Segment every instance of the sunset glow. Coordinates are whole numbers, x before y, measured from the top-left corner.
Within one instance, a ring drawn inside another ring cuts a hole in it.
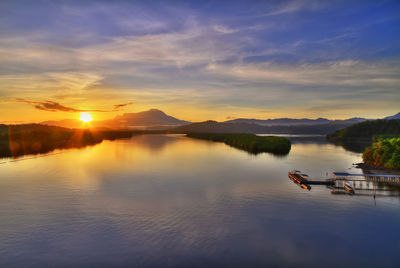
[[[80,121],[87,123],[88,122],[92,121],[93,119],[90,113],[86,112],[81,112],[80,115]]]
[[[380,118],[398,113],[400,73],[398,30],[399,24],[399,1],[362,1],[362,5],[345,1],[237,1],[227,6],[225,1],[184,1],[180,5],[172,1],[159,1],[153,6],[144,1],[70,1],[3,1],[0,36],[0,121],[23,122],[70,119],[76,118],[73,112],[80,112],[78,106],[91,108],[96,120],[110,119],[123,113],[138,112],[156,108],[180,119],[194,122],[209,120],[223,121],[232,118],[315,118],[344,119],[352,117]]]
[[[400,0],[183,0],[0,0],[0,267],[40,267],[52,265],[71,267],[249,267],[396,267],[400,245],[398,238],[400,191]]]

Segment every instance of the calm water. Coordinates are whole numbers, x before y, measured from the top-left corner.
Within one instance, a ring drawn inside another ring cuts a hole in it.
[[[397,266],[400,252],[400,199],[396,197],[334,195],[324,186],[314,186],[310,192],[300,188],[288,179],[287,172],[294,168],[304,171],[312,178],[326,178],[326,172],[340,171],[361,173],[356,169],[350,169],[352,163],[361,162],[361,156],[324,142],[322,137],[294,138],[291,153],[285,157],[277,157],[270,154],[252,155],[220,143],[189,139],[183,136],[148,135],[135,137],[130,140],[107,141],[93,147],[60,151],[44,157],[27,156],[16,161],[2,158],[0,166],[0,266],[34,266],[81,265],[194,266],[250,265],[303,266]]]

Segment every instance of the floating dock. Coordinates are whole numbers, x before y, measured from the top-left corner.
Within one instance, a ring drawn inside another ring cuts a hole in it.
[[[382,174],[355,174],[340,172],[332,172],[333,177],[328,179],[322,180],[309,180],[308,174],[303,174],[300,170],[295,170],[287,173],[290,179],[301,187],[305,189],[311,190],[311,185],[325,185],[329,188],[336,189],[346,189],[347,184],[351,185],[354,194],[354,190],[371,190],[376,191],[376,187],[370,183],[377,182],[395,185],[400,186],[400,175]]]
[[[293,170],[295,171],[288,172],[288,177],[293,181],[301,186],[302,188],[311,189],[311,186],[309,185],[334,185],[334,181],[330,180],[332,179],[317,181],[313,180],[309,180],[307,174],[303,174],[298,170]],[[303,187],[303,185],[305,186],[307,187]]]
[[[330,180],[343,180],[357,182],[369,180],[370,181],[383,182],[387,183],[400,184],[400,175],[392,174],[354,174],[342,172],[332,172],[332,173],[334,177]]]

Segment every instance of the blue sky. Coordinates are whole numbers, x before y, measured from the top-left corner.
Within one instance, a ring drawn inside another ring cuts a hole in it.
[[[400,1],[136,1],[3,1],[0,6],[0,121],[35,121],[43,119],[72,118],[76,116],[72,111],[89,109],[106,111],[94,115],[100,120],[124,112],[135,112],[152,108],[158,108],[185,120],[197,121],[209,119],[223,120],[238,117],[268,118],[287,117],[312,117],[345,118],[354,116],[381,117],[399,112],[400,92]],[[67,111],[48,111],[37,109],[29,103],[48,101],[72,108]],[[114,111],[110,107],[129,102],[121,111]]]

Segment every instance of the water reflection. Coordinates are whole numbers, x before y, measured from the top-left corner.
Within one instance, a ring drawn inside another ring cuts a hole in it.
[[[295,135],[285,134],[260,134],[263,135],[273,135],[282,136],[288,138],[291,142],[293,144],[331,144],[340,147],[342,147],[348,151],[356,153],[363,153],[366,147],[371,146],[371,141],[365,140],[358,140],[344,141],[340,143],[336,143],[330,142],[326,139],[326,135],[305,135],[299,134]]]
[[[365,149],[369,146],[371,146],[372,142],[370,140],[369,142],[365,141],[355,141],[347,142],[349,141],[345,141],[337,145],[337,146],[341,146],[347,150],[353,152],[359,153],[363,153]]]
[[[83,148],[87,146],[92,146],[100,143],[104,140],[112,140],[124,138],[130,138],[134,135],[140,133],[127,130],[109,130],[85,129],[69,129],[44,125],[34,124],[28,124],[24,125],[15,125],[3,126],[0,130],[0,158],[5,158],[10,157],[17,158],[26,155],[32,155],[45,154],[58,149]]]
[[[388,265],[397,260],[399,246],[395,234],[400,223],[399,198],[388,196],[375,203],[371,197],[331,195],[325,186],[316,186],[310,191],[302,191],[287,179],[287,171],[297,167],[313,177],[324,179],[327,172],[353,170],[352,163],[360,162],[361,156],[330,144],[294,142],[289,156],[282,159],[269,154],[251,155],[223,144],[174,136],[134,136],[131,140],[106,141],[94,147],[64,151],[58,154],[0,165],[0,266],[39,266],[50,263],[71,266],[100,264],[110,266],[219,266],[319,266],[336,267],[343,264],[343,258],[349,266],[365,266]],[[366,247],[373,241],[376,247]]]
[[[179,141],[179,137],[184,137],[184,135],[178,135],[180,134],[172,135],[148,134],[150,135],[141,135],[136,137],[129,142],[136,147],[141,147],[146,149],[150,151],[158,152],[165,149],[169,144],[178,142]]]

